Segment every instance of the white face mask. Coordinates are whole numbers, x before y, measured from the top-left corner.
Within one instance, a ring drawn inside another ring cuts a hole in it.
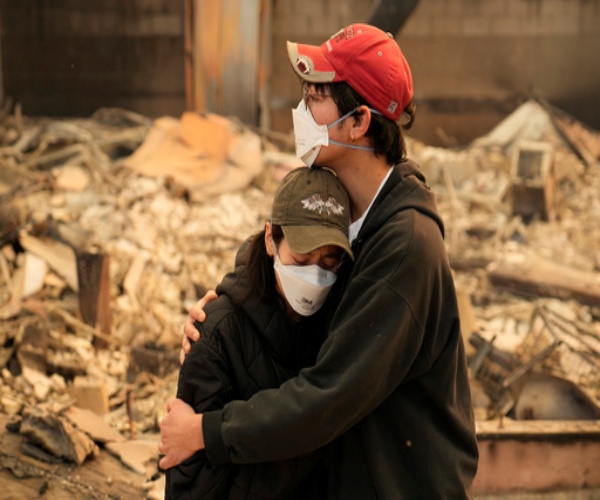
[[[328,146],[330,142],[334,144],[349,148],[370,151],[374,151],[374,148],[342,143],[330,139],[328,133],[328,129],[352,115],[357,110],[353,110],[328,125],[318,125],[305,102],[301,100],[297,107],[292,112],[295,141],[296,156],[304,161],[307,167],[311,167],[316,159],[322,146]],[[371,111],[379,114],[376,110]]]
[[[296,156],[304,161],[308,168],[312,166],[320,150],[321,146],[328,146],[329,142],[328,129],[326,125],[318,125],[315,121],[310,111],[302,99],[297,107],[292,110],[293,125],[294,129]]]
[[[303,316],[308,316],[313,314],[319,310],[325,301],[337,277],[335,273],[323,269],[317,265],[307,265],[303,266],[295,265],[282,265],[275,247],[274,268],[279,278],[282,289],[289,304],[295,312]]]

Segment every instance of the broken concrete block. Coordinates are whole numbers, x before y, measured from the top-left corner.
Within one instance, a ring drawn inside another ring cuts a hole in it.
[[[147,474],[147,466],[158,458],[158,442],[146,440],[130,440],[125,442],[111,442],[106,444],[106,449],[116,456],[126,465],[133,470],[140,474]]]
[[[74,378],[73,383],[69,391],[71,395],[76,401],[78,407],[90,410],[99,415],[104,415],[108,413],[109,409],[109,404],[108,391],[104,382],[86,377],[79,376]]]
[[[85,432],[96,442],[102,443],[113,442],[121,442],[125,440],[125,437],[121,435],[118,431],[109,425],[98,415],[90,410],[75,407],[71,407],[66,410],[64,414],[76,427]]]

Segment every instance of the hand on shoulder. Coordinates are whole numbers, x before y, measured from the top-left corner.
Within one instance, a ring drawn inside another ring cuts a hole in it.
[[[182,347],[180,353],[180,363],[183,364],[185,357],[189,353],[193,342],[197,342],[200,338],[200,333],[196,328],[194,323],[197,321],[201,323],[205,321],[206,315],[204,309],[209,302],[219,297],[214,290],[208,290],[206,293],[190,310],[183,327],[184,334],[182,340]]]

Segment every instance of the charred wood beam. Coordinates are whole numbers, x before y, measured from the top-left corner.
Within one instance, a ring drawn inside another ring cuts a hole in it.
[[[109,257],[101,253],[77,252],[77,272],[79,284],[79,301],[82,318],[85,323],[96,328],[104,334],[109,335],[111,330],[110,290]],[[96,337],[93,344],[99,348],[107,347],[105,341]]]

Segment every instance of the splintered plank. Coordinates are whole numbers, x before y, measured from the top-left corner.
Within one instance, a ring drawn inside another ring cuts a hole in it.
[[[488,278],[493,285],[499,288],[507,289],[517,294],[551,297],[576,300],[585,305],[600,306],[600,274],[571,268],[537,256],[520,254],[500,259],[488,266]]]

